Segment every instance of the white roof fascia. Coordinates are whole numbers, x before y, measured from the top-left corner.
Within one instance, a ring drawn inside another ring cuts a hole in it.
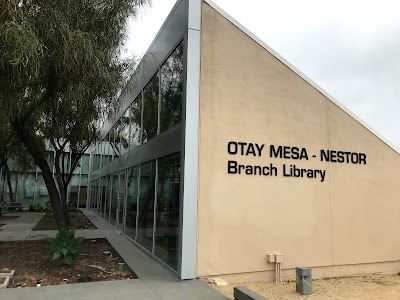
[[[395,146],[390,142],[378,133],[377,131],[367,124],[351,111],[327,92],[294,66],[275,51],[266,44],[254,34],[244,26],[226,12],[220,7],[216,4],[210,0],[203,0],[217,11],[243,32],[256,42],[289,68],[312,86],[332,102],[340,108],[364,127],[386,144],[396,152],[400,155],[400,149]]]

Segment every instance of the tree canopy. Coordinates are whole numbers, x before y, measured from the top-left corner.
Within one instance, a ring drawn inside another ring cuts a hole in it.
[[[129,63],[120,59],[120,52],[124,42],[128,17],[135,16],[140,7],[150,2],[145,0],[0,0],[0,103],[5,113],[6,122],[9,126],[8,135],[16,135],[41,170],[49,193],[50,201],[59,229],[68,229],[68,213],[66,199],[67,187],[73,171],[82,155],[96,138],[100,121],[111,107],[115,106],[119,91],[125,82]],[[44,152],[51,145],[56,152],[56,175],[54,179]],[[71,163],[68,171],[63,167],[66,152],[71,152]],[[6,133],[2,138],[7,139]]]

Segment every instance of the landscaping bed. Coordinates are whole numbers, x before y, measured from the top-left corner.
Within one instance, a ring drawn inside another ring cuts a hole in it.
[[[98,239],[94,240],[85,240],[78,246],[83,250],[76,257],[76,261],[73,265],[69,266],[51,258],[48,254],[49,249],[47,241],[28,241],[6,242],[0,242],[0,250],[1,256],[0,265],[0,269],[5,268],[15,270],[15,276],[10,280],[9,288],[13,288],[20,284],[23,286],[32,287],[36,286],[38,280],[41,280],[41,286],[55,285],[69,283],[78,283],[87,276],[91,278],[91,281],[104,281],[133,279],[137,278],[133,271],[127,266],[121,271],[116,268],[117,264],[124,261],[106,239]],[[103,252],[111,251],[111,256],[107,256]]]
[[[70,220],[70,229],[97,229],[84,214],[80,211],[69,212]],[[42,230],[57,230],[57,226],[53,213],[49,211],[45,213],[45,214],[42,218],[34,228],[33,231]]]
[[[392,300],[396,300],[400,299],[400,276],[393,274],[371,274],[360,276],[346,277],[326,278],[313,280],[313,295],[309,296],[303,296],[297,293],[295,281],[285,281],[282,283],[278,283],[262,281],[254,282],[243,282],[221,286],[211,285],[233,300],[233,290],[234,286],[245,286],[250,289],[269,299],[280,300],[298,300],[307,299],[330,300],[374,300],[379,299]]]

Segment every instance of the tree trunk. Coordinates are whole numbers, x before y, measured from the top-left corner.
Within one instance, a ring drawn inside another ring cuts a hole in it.
[[[9,168],[7,163],[4,164],[6,176],[7,178],[7,182],[9,190],[10,203],[11,202],[15,202],[12,186],[10,172]]]
[[[18,121],[13,121],[12,125],[21,141],[25,145],[26,149],[30,154],[34,160],[36,164],[40,169],[46,186],[49,194],[50,202],[54,215],[57,224],[58,230],[62,230],[66,231],[69,229],[67,220],[65,218],[64,212],[61,203],[61,199],[60,194],[57,188],[54,178],[47,162],[44,156],[41,152],[40,148],[35,139],[24,126],[18,123]]]
[[[70,221],[69,217],[69,213],[67,201],[67,188],[64,188],[60,189],[61,202],[62,204],[64,217],[67,223],[68,228],[69,226],[69,221]]]

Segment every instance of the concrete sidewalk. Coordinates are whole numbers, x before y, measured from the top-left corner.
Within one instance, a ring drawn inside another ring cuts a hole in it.
[[[18,213],[6,214],[6,216],[19,216],[17,219],[4,221],[6,224],[1,227],[0,234],[0,241],[10,241],[33,240],[40,240],[45,239],[48,237],[54,237],[58,232],[58,230],[39,230],[33,231],[33,229],[45,214],[43,213],[23,212]],[[88,239],[105,238],[101,231],[97,229],[79,229],[75,231],[75,236],[79,236]]]
[[[0,290],[0,300],[22,300],[26,299],[33,300],[68,300],[72,299],[77,300],[121,299],[156,300],[227,300],[229,299],[202,281],[198,280],[179,281],[176,276],[145,254],[124,236],[120,234],[111,226],[93,212],[89,210],[82,210],[83,212],[98,229],[98,230],[110,243],[137,275],[140,279],[117,281],[99,282],[61,285],[36,288],[18,288]]]
[[[15,220],[8,221],[6,225],[2,226],[0,232],[0,241],[14,241],[25,240],[32,231],[32,230],[44,215],[44,213],[24,213],[22,212],[17,214],[21,215]],[[17,215],[13,213],[12,215]]]

